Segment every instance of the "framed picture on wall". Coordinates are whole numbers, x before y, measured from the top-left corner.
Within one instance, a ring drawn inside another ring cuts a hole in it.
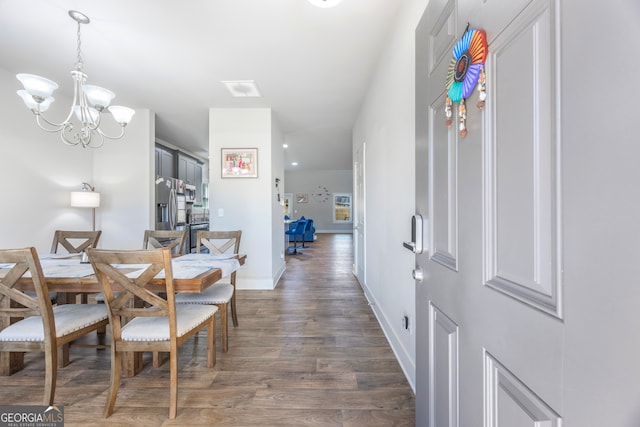
[[[221,162],[222,178],[258,178],[258,148],[222,148],[221,157]]]

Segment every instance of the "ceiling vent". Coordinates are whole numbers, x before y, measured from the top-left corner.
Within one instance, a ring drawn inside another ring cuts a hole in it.
[[[227,88],[233,97],[262,97],[255,83],[255,81],[251,80],[240,80],[236,81],[221,81]]]

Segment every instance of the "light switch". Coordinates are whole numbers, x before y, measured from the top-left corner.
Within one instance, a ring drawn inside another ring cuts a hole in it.
[[[218,217],[223,217],[224,215],[224,209],[222,208],[218,208]]]

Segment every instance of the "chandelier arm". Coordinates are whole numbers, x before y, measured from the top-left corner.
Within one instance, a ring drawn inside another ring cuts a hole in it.
[[[66,117],[62,122],[58,123],[52,121],[47,118],[44,113],[34,109],[31,110],[36,117],[36,121],[40,128],[46,131],[50,132],[61,131],[71,124],[71,118],[74,113],[74,106],[76,105],[78,98],[78,91],[82,89],[80,88],[82,76],[78,76],[76,73],[72,72],[72,77],[74,81],[74,95],[71,106],[69,112]],[[45,123],[54,128],[52,129],[46,127],[41,123],[40,119],[44,120]],[[66,137],[62,139],[65,141]]]
[[[103,146],[104,142],[104,138],[99,129],[95,131],[89,131],[86,138],[81,141],[83,148],[99,148]],[[98,135],[99,138],[93,138],[94,135]]]
[[[49,121],[43,114],[33,109],[32,111],[36,118],[36,122],[41,129],[48,132],[58,132],[62,130],[64,126],[64,123],[60,123],[60,124]],[[42,120],[49,126],[54,128],[49,128],[43,125]]]
[[[119,139],[123,137],[125,133],[125,127],[126,125],[121,124],[121,130],[120,134],[116,136],[112,136],[107,134],[102,131],[102,129],[97,129],[96,132],[101,135],[101,137],[113,140]]]
[[[104,136],[101,131],[98,130],[97,132],[100,137],[98,142],[97,144],[89,145],[87,145],[91,148],[99,148],[103,146],[104,142]]]
[[[70,146],[75,146],[79,144],[80,142],[79,137],[78,139],[77,134],[73,134],[74,139],[70,139],[67,137],[67,133],[72,131],[73,126],[72,125],[70,126],[66,126],[61,129],[60,134],[60,138],[63,143]],[[71,129],[68,128],[70,127]]]

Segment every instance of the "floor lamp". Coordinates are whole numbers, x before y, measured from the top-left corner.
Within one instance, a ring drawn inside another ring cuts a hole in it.
[[[92,209],[92,230],[95,231],[95,208],[100,206],[100,192],[95,192],[95,188],[89,184],[83,181],[81,191],[75,191],[71,192],[71,203],[70,203],[72,207],[83,207]]]

